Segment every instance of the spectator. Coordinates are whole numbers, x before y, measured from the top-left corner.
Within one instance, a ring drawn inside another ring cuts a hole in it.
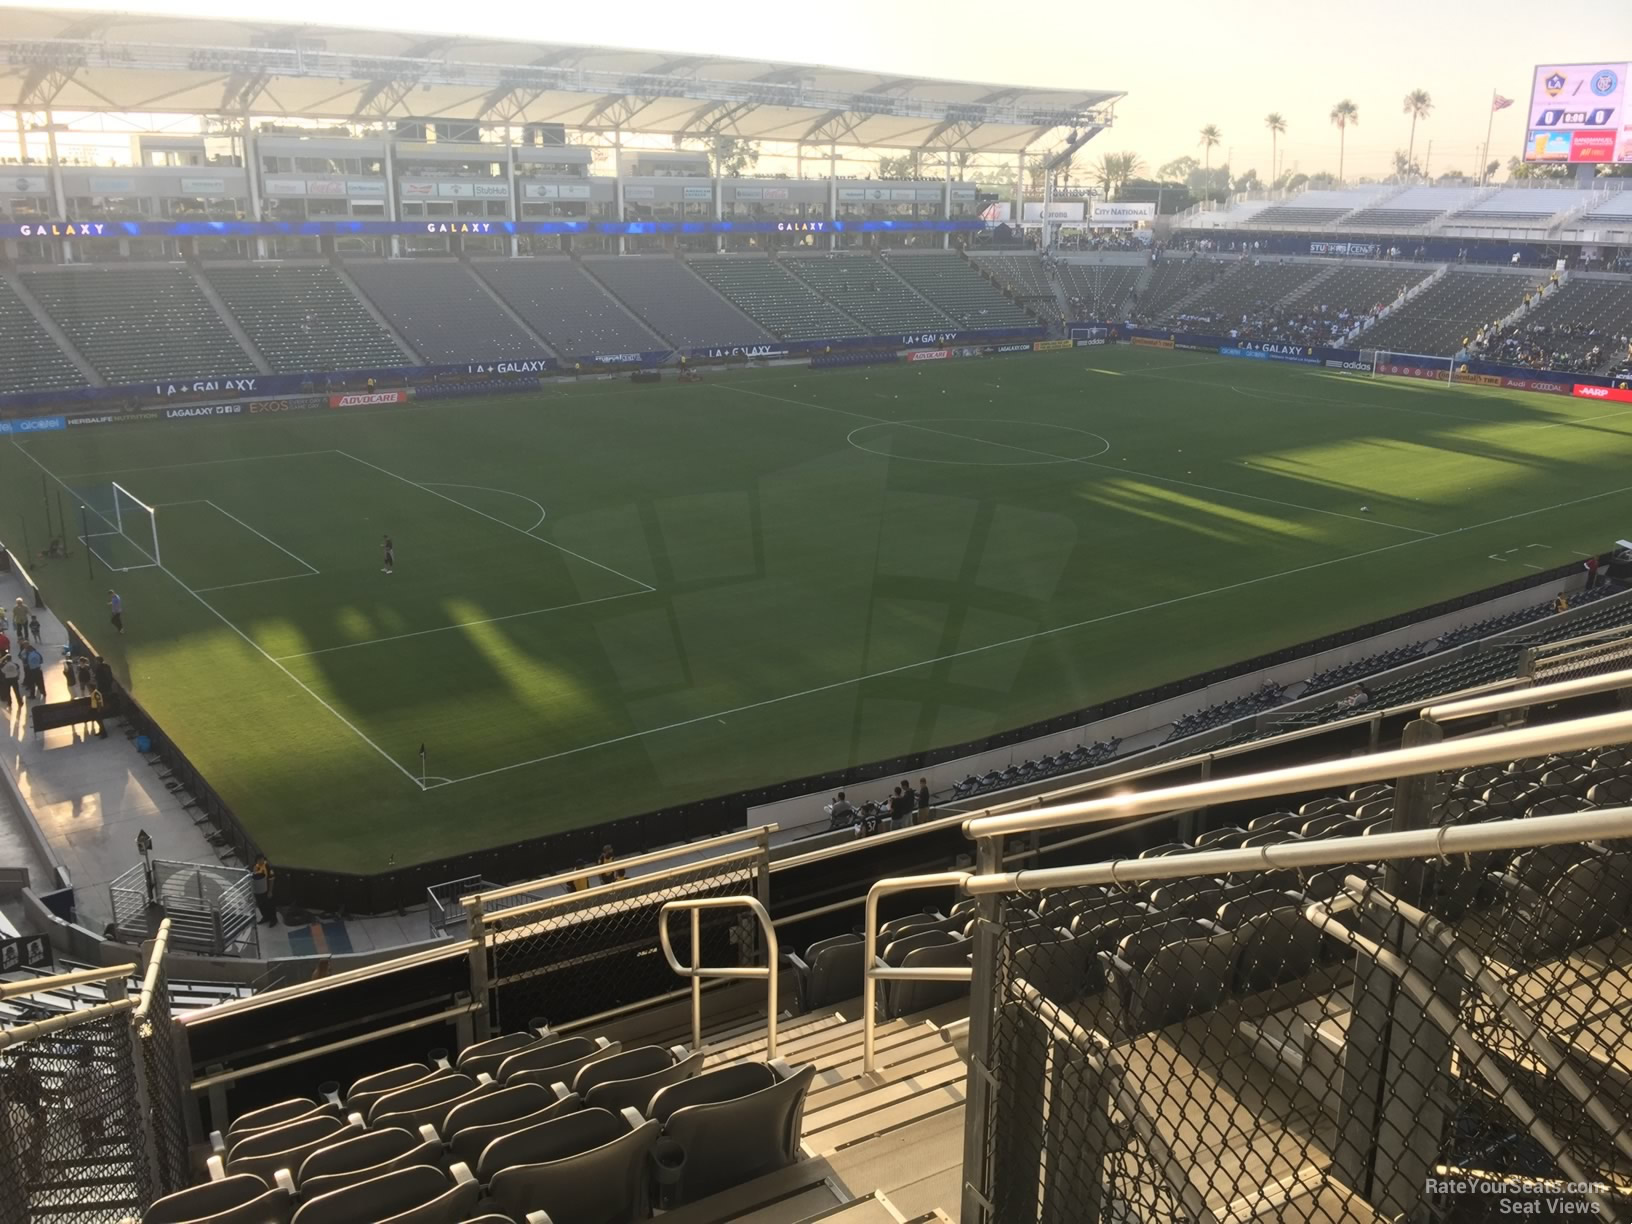
[[[81,694],[88,697],[96,685],[92,667],[87,656],[81,655],[76,662],[76,673]]]
[[[626,875],[626,869],[621,868],[609,871],[603,871],[600,875],[600,880],[603,885],[611,884],[624,879]],[[610,844],[604,844],[598,860],[599,864],[607,864],[613,862],[616,856],[614,849]]]
[[[1599,578],[1599,560],[1597,556],[1591,556],[1584,563],[1584,569],[1586,573],[1586,579],[1585,590],[1592,590]]]
[[[829,809],[830,821],[830,828],[842,828],[854,819],[854,808],[845,797],[845,792],[841,790],[837,794]]]
[[[45,700],[45,684],[43,674],[43,657],[34,643],[29,641],[23,649],[24,689],[27,696],[32,700]]]
[[[41,632],[41,626],[36,614],[31,613],[29,617],[29,632],[30,638],[34,643],[38,644],[42,641]]]
[[[8,652],[0,660],[0,690],[4,691],[5,701],[8,712],[12,707],[14,697],[19,708],[25,706],[20,685],[21,667],[16,658]]]
[[[911,826],[914,822],[914,815],[917,805],[915,796],[910,779],[903,779],[900,784],[900,788],[902,799],[900,810],[895,822],[897,828],[903,828]]]
[[[62,663],[62,668],[64,683],[70,699],[78,697],[77,686],[77,676],[73,659],[65,656]]]
[[[1569,607],[1569,603],[1567,595],[1560,591],[1555,600],[1553,609],[1555,614],[1561,614],[1567,611]]]
[[[21,596],[15,599],[12,611],[12,621],[14,632],[20,642],[26,642],[28,638],[29,613]]]
[[[104,721],[106,705],[105,699],[100,689],[93,687],[90,692],[91,712],[91,720],[95,725],[97,738],[105,738],[107,734]]]
[[[923,823],[931,820],[931,794],[925,777],[920,778],[917,800],[917,812],[916,823]]]
[[[278,923],[276,908],[273,897],[274,871],[265,856],[262,854],[257,856],[251,870],[252,878],[252,889],[262,921],[270,927],[276,927]]]

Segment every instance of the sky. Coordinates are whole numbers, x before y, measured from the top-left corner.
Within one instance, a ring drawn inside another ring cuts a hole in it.
[[[1632,5],[1626,0],[1552,0],[1544,5],[1506,0],[1377,0],[1355,5],[1321,5],[1302,0],[1259,0],[1246,6],[1178,0],[1073,11],[1066,5],[1008,7],[985,0],[829,0],[819,5],[774,3],[695,8],[672,0],[621,0],[605,5],[465,6],[402,0],[234,0],[232,16],[455,33],[496,33],[508,37],[790,60],[974,81],[1126,91],[1113,126],[1084,148],[1088,162],[1105,152],[1134,151],[1152,168],[1185,154],[1200,156],[1198,129],[1214,123],[1223,137],[1212,158],[1269,178],[1270,143],[1263,116],[1277,110],[1288,124],[1280,144],[1282,168],[1309,173],[1338,169],[1338,133],[1327,118],[1333,103],[1348,97],[1359,107],[1359,125],[1347,132],[1346,177],[1385,176],[1410,137],[1410,122],[1400,109],[1407,91],[1425,88],[1435,101],[1432,116],[1417,127],[1416,159],[1430,174],[1477,171],[1493,89],[1516,101],[1495,116],[1490,155],[1504,163],[1520,150],[1531,69],[1537,61],[1632,61]],[[131,10],[210,17],[223,15],[221,0],[139,0]],[[40,7],[71,9],[105,6],[43,2]]]

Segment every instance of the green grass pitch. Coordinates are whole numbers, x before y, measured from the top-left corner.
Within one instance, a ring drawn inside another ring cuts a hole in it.
[[[47,540],[42,483],[66,502],[107,496],[108,480],[156,505],[163,566],[87,576],[84,549],[36,573],[54,607],[80,623],[279,863],[366,872],[497,844],[991,733],[1577,558],[1625,534],[1632,515],[1632,412],[1561,397],[1381,380],[1182,353],[1100,347],[1043,355],[818,372],[786,368],[652,387],[597,381],[530,395],[285,417],[210,418],[34,435],[0,447],[0,528],[14,547]],[[108,536],[92,542],[115,565],[142,559],[133,544]],[[104,605],[110,584],[123,594],[128,633],[115,637]],[[380,539],[395,537],[397,573],[381,573]]]

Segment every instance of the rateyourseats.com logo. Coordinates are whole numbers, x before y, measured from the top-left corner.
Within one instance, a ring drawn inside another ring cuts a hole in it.
[[[1425,1193],[1430,1196],[1473,1196],[1494,1199],[1494,1212],[1500,1216],[1602,1215],[1602,1199],[1611,1190],[1607,1183],[1507,1179],[1453,1178],[1428,1178],[1425,1182]]]

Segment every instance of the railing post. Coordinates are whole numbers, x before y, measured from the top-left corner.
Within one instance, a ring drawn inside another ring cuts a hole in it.
[[[120,1017],[129,1035],[129,1063],[123,1070],[129,1073],[136,1105],[136,1117],[123,1119],[125,1128],[134,1126],[137,1132],[131,1139],[141,1152],[146,1174],[137,1184],[145,1184],[146,1192],[141,1197],[143,1207],[149,1206],[157,1188],[165,1184],[156,1141],[156,1127],[153,1123],[153,1096],[147,1082],[140,1051],[140,1040],[136,1028],[136,1008]],[[128,979],[122,976],[111,979],[104,984],[104,993],[109,1002],[128,1000]]]
[[[1354,1006],[1343,1050],[1338,1142],[1333,1163],[1344,1179],[1380,1210],[1405,1192],[1395,1170],[1416,1167],[1408,1153],[1419,1140],[1430,1153],[1434,1146],[1410,1119],[1434,1103],[1429,1082],[1442,1050],[1419,1050],[1421,1015],[1402,995],[1398,982],[1372,960],[1361,957],[1355,962]],[[1429,827],[1438,788],[1438,772],[1403,775],[1396,780],[1391,832],[1408,832]],[[1385,869],[1385,892],[1420,906],[1427,888],[1427,868],[1422,861],[1390,860]],[[1408,724],[1402,735],[1401,748],[1426,748],[1443,741],[1443,728],[1433,720],[1419,719]],[[1386,933],[1380,937],[1385,947],[1410,959],[1402,921],[1386,912],[1378,916]],[[1417,1093],[1415,1109],[1400,1110],[1401,1081],[1408,1073],[1424,1081],[1403,1091]]]
[[[1439,776],[1437,772],[1401,775],[1395,783],[1390,832],[1405,832],[1426,828],[1432,823],[1438,798]],[[1385,888],[1393,895],[1419,906],[1423,904],[1426,885],[1426,869],[1423,864],[1395,861],[1387,869]],[[1408,724],[1402,733],[1401,748],[1424,748],[1442,742],[1444,733],[1440,724],[1426,719],[1417,719]]]
[[[961,1219],[969,1224],[982,1224],[989,1219],[990,1202],[987,1157],[990,1120],[989,1103],[994,1079],[989,1068],[996,985],[1003,899],[995,893],[979,897],[974,933],[968,1040],[968,1069],[966,1085]],[[1002,836],[983,838],[977,842],[975,870],[976,877],[1002,872]]]
[[[473,1017],[474,1039],[480,1041],[492,1035],[492,1016],[496,1009],[496,1001],[492,999],[488,971],[488,955],[484,909],[480,896],[466,899],[467,932],[472,944],[468,957],[471,998],[480,1005]]]
[[[702,999],[701,995],[702,979],[699,971],[700,965],[700,909],[693,906],[690,910],[691,950],[691,998],[692,1050],[702,1049]]]

